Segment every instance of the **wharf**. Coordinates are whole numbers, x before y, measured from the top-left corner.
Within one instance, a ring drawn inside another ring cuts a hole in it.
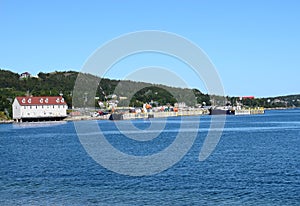
[[[196,116],[205,115],[209,113],[208,110],[204,109],[196,109],[198,110],[182,111],[175,112],[173,111],[161,112],[157,112],[139,113],[127,113],[123,114],[123,119],[130,119],[149,118],[164,118],[168,117],[185,116]]]
[[[243,109],[235,110],[234,113],[236,115],[250,115],[263,114],[265,113],[265,109],[263,108],[252,108],[248,109]]]

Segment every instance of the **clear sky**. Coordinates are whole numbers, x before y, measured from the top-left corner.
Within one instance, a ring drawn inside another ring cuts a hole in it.
[[[26,71],[36,75],[39,71],[48,72],[58,70],[74,70],[79,71],[89,56],[99,47],[110,40],[126,33],[143,30],[160,30],[175,33],[188,39],[196,44],[206,53],[214,64],[222,80],[226,94],[230,96],[245,96],[251,95],[263,97],[300,93],[300,1],[296,0],[279,1],[275,0],[265,1],[201,0],[191,0],[183,1],[179,0],[125,1],[117,0],[107,1],[62,1],[0,0],[0,68],[7,69],[20,73]],[[165,65],[161,57],[155,57],[152,61],[141,63],[142,58],[139,59],[140,65],[132,65],[134,61],[126,60],[115,68],[116,72],[110,72],[106,76],[116,79],[121,79],[134,68],[162,64],[163,68],[167,66],[176,73],[180,70],[185,71],[179,64],[171,64]],[[201,83],[195,81],[192,76],[184,78],[187,82],[191,78],[189,86],[203,89]],[[116,71],[122,67],[122,72]]]

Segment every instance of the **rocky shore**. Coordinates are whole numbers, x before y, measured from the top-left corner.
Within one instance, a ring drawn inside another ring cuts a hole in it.
[[[12,120],[0,120],[0,124],[9,124],[15,122]]]

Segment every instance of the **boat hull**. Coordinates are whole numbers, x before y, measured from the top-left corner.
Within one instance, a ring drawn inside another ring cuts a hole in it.
[[[234,110],[224,109],[209,109],[209,115],[234,115],[235,113],[235,111]]]

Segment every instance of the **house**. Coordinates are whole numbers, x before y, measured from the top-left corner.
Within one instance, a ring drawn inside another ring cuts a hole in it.
[[[178,102],[180,103],[176,103],[175,102],[174,107],[182,109],[187,107],[187,106],[185,102]]]
[[[31,77],[31,74],[27,72],[22,73],[19,78],[20,79],[26,79]]]
[[[59,96],[41,96],[37,97],[16,97],[12,105],[13,117],[14,120],[18,122],[29,121],[39,121],[60,120],[64,119],[67,115],[67,105],[63,97]]]

